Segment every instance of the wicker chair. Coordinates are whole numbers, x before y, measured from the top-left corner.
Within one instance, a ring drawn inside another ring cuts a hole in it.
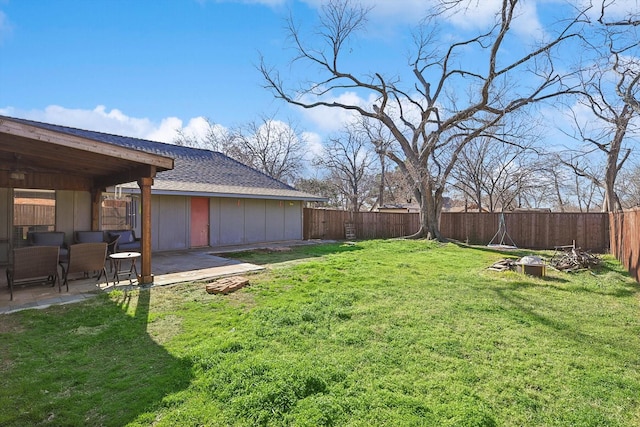
[[[69,274],[80,273],[88,274],[88,272],[99,272],[97,279],[98,281],[104,275],[108,283],[108,276],[105,268],[105,264],[107,253],[107,242],[97,242],[95,243],[80,243],[71,245],[69,249],[69,260],[66,269],[63,267],[64,284],[68,290],[68,280]]]
[[[108,256],[116,252],[116,249],[120,235],[111,236],[106,233],[102,231],[74,231],[74,243],[90,243],[107,242],[107,259],[109,259]],[[112,270],[112,266],[110,262],[110,271]]]
[[[58,268],[59,246],[29,246],[31,247],[18,248],[13,250],[13,259],[6,272],[8,285],[10,289],[10,299],[13,300],[13,287],[16,282],[50,282],[52,287],[58,281],[59,292],[61,292],[60,277],[58,273]]]

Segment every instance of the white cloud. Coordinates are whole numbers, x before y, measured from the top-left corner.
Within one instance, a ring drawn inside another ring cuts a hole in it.
[[[183,121],[176,117],[163,118],[159,123],[146,118],[137,118],[128,116],[118,109],[107,110],[105,106],[100,105],[92,110],[80,109],[71,109],[56,105],[51,105],[42,110],[32,110],[26,111],[9,107],[0,109],[0,114],[8,116],[21,118],[48,123],[122,136],[126,136],[163,142],[172,143],[177,135],[177,130],[183,128]],[[184,130],[199,135],[202,130],[202,123],[207,121],[203,118],[199,117],[190,120]]]
[[[520,8],[517,12],[517,15],[514,21],[513,27],[514,33],[523,37],[538,39],[542,39],[545,33],[543,26],[539,19],[539,15],[536,2],[530,2],[520,3]]]
[[[390,21],[408,23],[416,23],[423,18],[430,7],[437,3],[436,0],[361,0],[358,2],[363,6],[372,8],[370,16],[374,20],[388,22]],[[319,9],[322,5],[327,3],[327,0],[304,0],[302,1],[312,7]]]
[[[303,132],[302,135],[303,141],[305,141],[307,149],[305,155],[305,160],[310,161],[316,156],[322,154],[323,150],[323,138],[319,134],[312,132]]]
[[[625,19],[632,15],[638,15],[639,5],[640,7],[638,0],[616,0],[614,1],[608,1],[604,13],[605,21],[611,21]],[[578,0],[578,7],[585,9],[594,4],[588,11],[587,14],[591,19],[596,20],[600,18],[602,11],[602,0],[594,2],[591,0]]]
[[[304,116],[325,133],[328,133],[341,130],[345,124],[353,122],[358,117],[358,113],[340,108],[336,107],[317,107],[310,109],[305,109],[301,112]],[[371,110],[371,106],[374,101],[373,97],[367,100],[360,97],[354,92],[345,92],[336,97],[323,97],[322,100],[329,103],[334,102],[347,105],[356,105],[361,106],[367,110]],[[310,98],[304,101],[310,101]],[[318,101],[317,98],[312,101]]]
[[[484,28],[492,25],[495,21],[496,14],[500,9],[502,2],[501,0],[484,0],[480,2],[462,2],[459,6],[452,10],[447,15],[449,20],[454,26],[465,29],[469,29]]]
[[[178,129],[182,128],[182,120],[176,117],[163,118],[160,123],[156,129],[154,125],[154,130],[147,134],[142,138],[150,140],[172,143],[176,137]]]
[[[372,7],[370,17],[376,21],[410,23],[417,24],[433,10],[439,6],[440,2],[433,0],[359,0],[364,7]],[[467,29],[485,28],[493,24],[502,4],[502,0],[469,0],[460,2],[456,7],[443,13],[442,18],[458,28]],[[528,34],[537,33],[541,27],[537,15],[537,1],[531,1],[520,4],[519,14],[522,19],[518,19],[518,25],[514,29],[519,32]],[[318,9],[322,4],[326,4],[326,0],[304,0],[304,2]]]

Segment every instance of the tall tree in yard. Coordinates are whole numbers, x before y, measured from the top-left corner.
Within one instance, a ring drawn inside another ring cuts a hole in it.
[[[613,69],[619,76],[619,82],[616,87],[616,92],[626,105],[635,110],[636,114],[640,114],[640,93],[638,88],[640,84],[640,70],[638,54],[638,49],[640,42],[638,31],[640,27],[640,13],[637,9],[637,4],[635,10],[629,10],[626,16],[619,17],[612,13],[614,2],[603,0],[600,3],[600,15],[598,20],[607,30],[609,52],[613,59]]]
[[[330,138],[323,151],[314,161],[314,165],[320,167],[329,172],[330,179],[329,181],[344,198],[347,202],[347,210],[354,212],[359,212],[365,203],[372,204],[372,184],[374,175],[373,164],[375,160],[372,155],[367,149],[367,134],[354,126],[347,126],[342,132]]]
[[[292,123],[276,120],[270,116],[263,116],[259,119],[228,129],[207,119],[203,135],[189,135],[180,129],[173,142],[178,145],[209,149],[220,152],[242,163],[250,166],[276,179],[286,182],[293,182],[302,175],[304,151],[306,147],[305,135]]]
[[[501,124],[506,117],[520,110],[571,91],[559,69],[554,66],[555,51],[576,35],[577,20],[563,23],[558,29],[546,28],[545,39],[528,48],[515,38],[512,25],[520,10],[520,2],[516,0],[503,0],[495,16],[494,24],[482,32],[454,39],[441,37],[436,26],[445,19],[444,14],[475,5],[473,1],[446,1],[446,8],[433,9],[413,35],[414,42],[407,71],[399,69],[390,75],[381,70],[390,64],[379,64],[379,70],[355,70],[354,62],[345,60],[357,56],[357,44],[351,43],[366,26],[370,10],[350,0],[328,0],[321,9],[318,29],[308,39],[292,18],[287,28],[295,50],[292,67],[298,64],[302,67],[291,71],[315,76],[311,78],[301,78],[297,89],[292,88],[293,82],[284,78],[279,68],[269,65],[265,58],[261,58],[260,67],[266,87],[278,98],[306,109],[325,108],[343,109],[382,123],[394,139],[393,146],[383,152],[413,184],[413,196],[420,206],[420,229],[413,237],[440,238],[439,216],[447,181],[461,151],[469,142],[479,138],[501,139]],[[358,93],[359,98],[372,101],[344,101],[337,96],[346,91]]]
[[[306,143],[304,135],[293,125],[264,116],[259,120],[250,122],[242,126],[237,127],[231,131],[231,143],[227,154],[232,157],[278,180],[291,183],[300,176],[303,168],[303,160]]]
[[[623,209],[616,190],[616,181],[620,172],[632,153],[632,148],[640,134],[638,126],[640,85],[640,41],[635,28],[640,22],[634,19],[632,15],[620,21],[608,21],[606,17],[608,2],[603,2],[599,22],[591,24],[600,30],[590,32],[585,50],[589,64],[583,66],[580,75],[582,95],[572,110],[572,116],[575,132],[575,137],[582,145],[579,149],[569,150],[564,157],[564,163],[573,169],[577,175],[587,178],[603,190],[604,196],[602,211],[607,212]],[[593,155],[604,156],[604,172],[592,173]]]
[[[450,182],[451,187],[462,193],[467,208],[469,203],[480,211],[487,210],[491,212],[526,207],[538,207],[536,199],[545,198],[537,189],[542,186],[544,177],[540,170],[542,166],[539,155],[540,149],[536,144],[540,138],[538,131],[540,127],[535,118],[522,118],[513,113],[509,120],[502,120],[502,141],[497,141],[493,138],[477,138],[466,145],[460,152],[457,163],[452,170]]]

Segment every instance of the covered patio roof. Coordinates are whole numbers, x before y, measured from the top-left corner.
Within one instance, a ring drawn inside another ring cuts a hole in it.
[[[142,214],[142,271],[139,280],[142,285],[154,281],[151,272],[151,186],[156,173],[173,169],[175,160],[168,157],[136,150],[81,136],[56,131],[32,122],[26,123],[22,120],[0,115],[0,187],[36,189],[85,191],[92,193],[92,228],[98,230],[98,217],[100,194],[109,186],[131,182],[137,182],[141,190]]]
[[[87,191],[101,190],[113,185],[135,181],[144,177],[154,178],[157,172],[173,169],[173,159],[159,155],[140,151],[82,137],[54,131],[18,121],[8,117],[0,116],[0,187]]]

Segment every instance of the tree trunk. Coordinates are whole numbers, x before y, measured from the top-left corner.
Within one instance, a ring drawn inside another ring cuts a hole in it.
[[[408,238],[424,238],[429,239],[442,240],[440,229],[440,215],[442,207],[442,197],[437,195],[434,196],[429,186],[421,185],[419,202],[420,204],[420,213],[419,211],[420,226],[419,230]]]
[[[382,152],[379,156],[381,168],[379,190],[379,194],[378,201],[379,207],[383,207],[384,205],[384,201],[385,179],[385,158],[383,153]]]
[[[626,105],[617,122],[617,128],[611,143],[607,158],[604,183],[605,189],[605,196],[602,208],[602,212],[611,212],[622,209],[615,189],[615,184],[619,170],[628,157],[628,154],[623,157],[623,159],[619,159],[623,141],[631,115],[628,114],[629,109]]]

